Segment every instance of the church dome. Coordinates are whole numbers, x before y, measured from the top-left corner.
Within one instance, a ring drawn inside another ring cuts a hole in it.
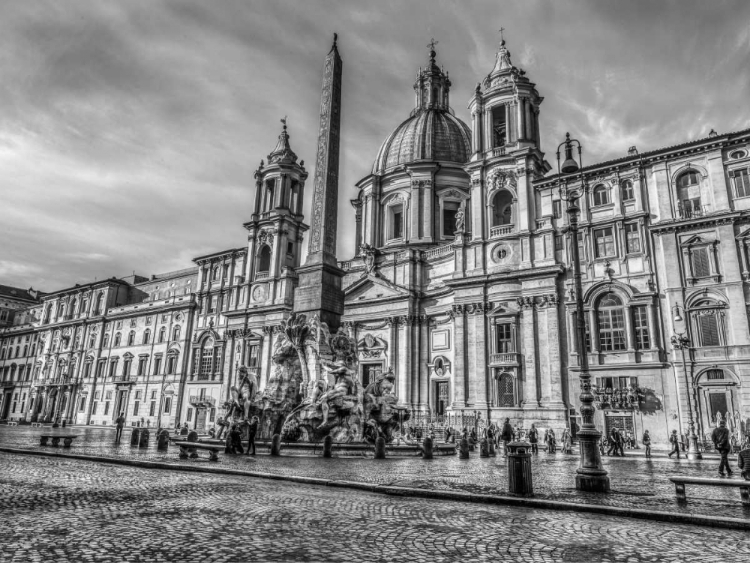
[[[373,174],[382,173],[396,166],[424,160],[451,162],[462,164],[468,162],[471,152],[471,134],[468,126],[448,111],[440,109],[421,109],[398,126],[395,130],[382,144],[373,166]]]

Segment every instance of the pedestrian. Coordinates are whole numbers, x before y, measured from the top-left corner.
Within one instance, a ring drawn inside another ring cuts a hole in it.
[[[737,454],[738,460],[738,467],[742,470],[741,475],[745,480],[750,481],[750,447],[743,449]]]
[[[617,440],[617,445],[619,452],[620,457],[625,457],[624,452],[624,439],[622,431],[618,431],[617,434],[618,442]]]
[[[729,466],[728,459],[727,457],[730,451],[729,438],[729,431],[726,427],[726,421],[721,419],[718,427],[713,430],[711,438],[716,449],[721,454],[721,459],[719,469],[719,474],[721,477],[730,476],[733,474]]]
[[[234,424],[231,429],[229,433],[227,441],[228,443],[228,453],[233,454],[243,454],[244,452],[241,441],[241,436],[238,425]]]
[[[563,453],[572,453],[572,440],[570,430],[566,427],[563,432],[561,439],[563,451]]]
[[[532,453],[538,453],[538,431],[535,427],[535,423],[532,423],[531,427],[528,434],[528,438],[531,446]]]
[[[551,428],[550,428],[547,436],[548,444],[548,453],[556,453],[556,437],[553,429]]]
[[[503,442],[504,448],[504,452],[507,456],[508,448],[508,444],[513,438],[513,429],[509,421],[509,418],[506,418],[501,432],[501,439]]]
[[[115,442],[119,444],[121,437],[125,421],[124,411],[116,418],[116,431]]]
[[[672,451],[667,456],[671,458],[673,454],[677,454],[677,459],[680,459],[679,440],[677,434],[677,430],[673,430],[669,438],[669,441],[672,447]]]
[[[486,435],[488,442],[491,442],[494,446],[495,439],[494,428],[494,424],[491,424],[486,430]]]
[[[248,443],[246,455],[256,455],[255,438],[259,424],[259,417],[254,415],[248,428]],[[250,452],[252,446],[252,454]]]
[[[444,441],[445,443],[449,443],[451,435],[451,429],[450,427],[446,427],[444,433]]]
[[[471,427],[473,428],[470,431],[470,445],[472,445],[472,446],[478,442],[477,432],[475,427]]]
[[[645,447],[645,457],[647,458],[651,458],[651,439],[648,430],[645,430],[643,436],[642,441]]]
[[[616,428],[611,428],[610,435],[608,441],[609,446],[607,453],[608,456],[613,456],[611,455],[618,456],[617,439],[618,434]]]

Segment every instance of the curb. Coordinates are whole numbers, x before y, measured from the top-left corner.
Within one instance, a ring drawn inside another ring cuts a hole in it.
[[[750,519],[725,518],[702,515],[686,514],[623,508],[618,507],[510,496],[480,494],[456,491],[425,489],[349,481],[297,476],[290,476],[217,467],[210,467],[187,465],[175,465],[167,463],[58,452],[39,451],[4,447],[0,447],[0,452],[22,455],[43,456],[96,462],[150,469],[162,469],[185,472],[222,474],[292,482],[313,485],[352,489],[393,496],[408,497],[510,506],[561,511],[584,512],[637,519],[704,526],[715,528],[750,530]]]

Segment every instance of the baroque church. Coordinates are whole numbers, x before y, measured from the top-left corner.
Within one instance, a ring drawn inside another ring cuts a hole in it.
[[[580,409],[571,246],[577,243],[583,280],[587,354],[594,387],[597,427],[606,432],[615,427],[639,436],[648,428],[655,442],[665,442],[673,428],[684,434],[691,419],[702,438],[724,417],[735,431],[746,431],[750,418],[750,333],[747,310],[750,276],[750,130],[708,137],[642,153],[633,147],[621,158],[589,166],[571,178],[554,174],[540,147],[539,124],[542,97],[523,69],[515,66],[503,40],[489,74],[478,83],[469,102],[470,124],[456,116],[451,105],[451,80],[437,63],[434,46],[414,82],[414,109],[381,144],[371,168],[352,192],[357,225],[351,254],[338,262],[344,295],[342,326],[358,343],[360,381],[366,386],[380,371],[393,370],[399,401],[413,410],[413,423],[485,424],[509,418],[515,426],[577,430]],[[272,374],[274,349],[280,323],[293,311],[306,224],[303,203],[308,171],[293,150],[285,122],[276,146],[255,172],[255,192],[245,245],[195,258],[193,268],[151,276],[93,282],[37,296],[0,334],[0,420],[61,420],[81,424],[110,424],[123,411],[129,424],[213,426],[243,367],[257,374],[262,390]],[[564,187],[582,189],[578,240],[571,239]],[[672,344],[673,335],[689,339],[684,350]]]

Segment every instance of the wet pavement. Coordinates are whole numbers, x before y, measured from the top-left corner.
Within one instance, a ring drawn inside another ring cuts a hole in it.
[[[153,434],[148,448],[130,447],[130,429],[126,429],[120,444],[114,444],[114,429],[97,427],[74,427],[57,431],[79,435],[70,450],[59,447],[59,451],[97,456],[156,461],[177,465],[194,464],[268,473],[408,487],[501,495],[507,494],[507,459],[501,454],[493,458],[480,458],[478,450],[471,453],[470,460],[462,460],[455,456],[436,457],[432,460],[424,460],[418,457],[375,460],[370,457],[335,457],[327,460],[319,456],[285,455],[282,448],[282,457],[270,457],[265,448],[260,448],[257,456],[236,456],[220,454],[218,463],[209,462],[205,451],[199,452],[201,458],[194,460],[178,459],[179,448],[172,445],[165,451],[157,451]],[[640,457],[604,458],[603,463],[610,476],[612,492],[608,494],[583,493],[575,490],[575,474],[578,463],[578,454],[549,454],[542,452],[532,457],[532,473],[535,496],[541,499],[669,512],[696,514],[705,516],[750,519],[750,510],[741,504],[739,489],[687,486],[688,503],[678,503],[675,498],[674,485],[667,479],[671,476],[717,477],[718,460],[689,461],[657,457],[651,460]],[[0,426],[0,446],[51,451],[55,448],[39,446],[40,428]],[[739,479],[738,471],[733,479]]]
[[[750,539],[746,531],[708,529],[693,525],[643,521],[605,515],[379,495],[363,491],[236,476],[146,469],[55,457],[37,457],[1,453],[0,458],[0,560],[5,561],[106,562],[113,561],[197,561],[429,562],[475,561],[574,562],[681,562],[690,560],[717,563],[750,561]],[[237,465],[254,463],[235,459]]]

